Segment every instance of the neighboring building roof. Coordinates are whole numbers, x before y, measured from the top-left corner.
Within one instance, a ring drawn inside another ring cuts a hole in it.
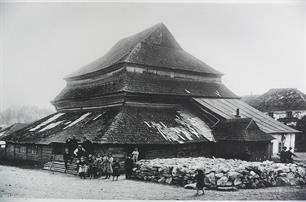
[[[4,138],[5,141],[24,143],[47,144],[54,142],[59,142],[64,143],[68,137],[75,135],[79,140],[84,136],[95,143],[106,144],[179,144],[197,142],[204,142],[215,141],[212,133],[209,127],[199,118],[193,114],[185,110],[170,108],[130,107],[112,108],[98,111],[82,111],[62,113],[56,113],[32,124],[20,131]]]
[[[224,120],[218,123],[214,131],[215,138],[219,141],[223,140],[228,141],[242,141],[246,142],[261,141],[269,141],[275,138],[272,137],[272,136],[266,133],[261,130],[253,119],[249,118],[236,118],[234,119]]]
[[[23,123],[17,123],[13,124],[7,127],[0,130],[0,139],[8,135],[12,134],[12,133],[21,129],[27,126],[29,124]]]
[[[237,98],[237,96],[221,83],[212,82],[210,83],[206,82],[178,79],[150,74],[142,74],[125,72],[121,74],[117,74],[104,79],[102,83],[95,83],[95,85],[77,86],[70,85],[65,87],[59,95],[54,99],[53,103],[62,100],[85,100],[89,98],[93,98],[114,93],[123,92],[148,94],[169,95],[198,96],[214,97],[233,98]]]
[[[252,118],[263,132],[270,134],[296,133],[300,132],[291,128],[277,121],[265,114],[238,99],[229,99],[197,98],[193,98],[196,102],[206,109],[223,118],[224,119],[233,119],[237,118],[236,115],[236,110],[239,109],[241,118]]]
[[[245,101],[252,106],[259,110],[264,112],[283,111],[305,110],[306,110],[306,95],[297,89],[293,88],[280,88],[278,89],[271,89],[267,92],[262,95],[256,97],[252,99],[246,99]]]
[[[69,76],[68,79],[70,79],[100,71],[117,64],[124,63],[128,63],[159,67],[176,70],[190,71],[193,72],[221,75],[221,73],[206,64],[183,50],[166,27],[165,25],[161,23],[147,29],[137,34],[122,39],[113,46],[109,52],[108,52],[102,57],[82,68]]]

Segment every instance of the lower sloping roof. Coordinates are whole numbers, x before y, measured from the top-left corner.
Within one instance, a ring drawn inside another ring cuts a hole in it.
[[[274,139],[272,136],[262,131],[258,126],[253,119],[249,118],[234,118],[236,119],[231,119],[222,121],[218,123],[214,131],[214,133],[216,140],[220,141],[224,140],[229,141],[242,141],[246,142],[261,141],[269,141]]]
[[[300,132],[287,126],[277,121],[238,99],[223,99],[203,98],[193,98],[196,102],[206,109],[216,114],[224,119],[232,119],[236,118],[236,111],[237,107],[240,111],[241,118],[252,118],[263,132],[270,134],[274,134],[295,133]]]
[[[108,144],[181,144],[186,143],[215,141],[212,133],[209,127],[199,118],[190,112],[185,110],[170,108],[128,107],[121,108],[112,108],[96,111],[82,111],[57,113],[49,116],[34,123],[23,129],[4,138],[5,141],[24,143],[47,144],[55,142],[65,142],[67,138],[73,135],[80,139],[84,136],[95,143]]]
[[[27,123],[17,123],[13,124],[7,127],[0,130],[0,138],[2,138],[8,135],[9,135],[14,132],[20,130],[28,125]]]

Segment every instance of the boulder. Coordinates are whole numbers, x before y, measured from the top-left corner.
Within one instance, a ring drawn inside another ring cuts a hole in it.
[[[290,185],[290,183],[288,179],[284,177],[277,177],[276,180],[276,186],[283,186]]]
[[[207,175],[206,175],[204,180],[205,184],[209,184],[214,185],[216,184],[216,180],[215,175],[212,171],[212,173],[210,173]]]
[[[305,168],[303,169],[302,167],[298,167],[297,170],[298,175],[301,177],[305,178],[306,174],[305,173]]]
[[[236,191],[239,189],[235,187],[223,187],[219,186],[218,188],[217,186],[217,191]]]
[[[215,173],[215,178],[219,178],[223,177],[224,174],[222,173],[217,173],[216,175]]]
[[[193,184],[187,184],[183,187],[186,189],[196,189],[196,183],[191,183]]]
[[[164,183],[171,184],[172,180],[172,178],[168,178],[164,181],[166,182]]]
[[[228,182],[228,178],[226,176],[222,176],[221,178],[217,180],[217,186],[226,186],[227,182]]]
[[[234,186],[238,186],[242,184],[242,182],[240,178],[236,178],[234,181]]]
[[[235,179],[240,177],[243,175],[239,173],[234,171],[231,171],[227,173],[227,175],[229,179],[230,180],[234,181]]]
[[[292,186],[299,185],[300,183],[299,184],[299,179],[297,178],[288,178],[290,186],[291,185]]]
[[[158,183],[164,183],[165,181],[165,177],[161,177],[163,178],[158,179]]]

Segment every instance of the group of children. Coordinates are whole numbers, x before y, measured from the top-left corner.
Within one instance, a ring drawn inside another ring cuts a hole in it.
[[[105,179],[110,179],[113,175],[113,180],[117,180],[120,175],[120,166],[119,159],[113,158],[111,152],[106,155],[101,155],[101,153],[97,153],[97,155],[93,155],[89,148],[84,148],[86,141],[88,141],[88,145],[91,143],[84,136],[84,140],[82,144],[76,145],[72,148],[71,143],[75,138],[66,141],[70,144],[67,144],[63,157],[65,164],[66,172],[68,168],[68,162],[72,163],[72,161],[75,161],[77,165],[76,169],[81,179],[85,179],[87,176],[91,179],[100,177],[105,176]],[[129,179],[131,175],[133,166],[138,159],[139,153],[138,148],[135,148],[131,155],[128,156],[125,162],[125,166],[126,178]]]
[[[91,179],[96,178],[103,176],[105,176],[105,179],[109,179],[112,175],[113,176],[113,180],[118,180],[118,178],[120,174],[119,169],[120,171],[120,166],[119,162],[117,158],[113,158],[111,153],[108,153],[108,155],[102,155],[99,153],[95,156],[91,154],[88,155],[88,157],[82,156],[79,161],[78,159],[77,162],[77,168],[79,175],[81,179],[85,179],[87,176]]]

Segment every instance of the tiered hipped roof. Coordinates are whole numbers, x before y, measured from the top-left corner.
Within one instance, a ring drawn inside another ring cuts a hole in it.
[[[77,79],[78,77],[95,74],[99,71],[103,71],[112,66],[122,63],[139,64],[151,66],[160,67],[167,69],[180,70],[209,74],[220,75],[221,73],[206,64],[183,50],[164,24],[160,23],[141,32],[126,38],[122,39],[113,46],[109,52],[108,52],[102,57],[84,67],[67,77],[67,79]]]
[[[54,102],[62,100],[82,100],[90,98],[122,92],[158,95],[192,96],[213,97],[234,98],[238,97],[232,92],[222,83],[208,82],[188,80],[179,80],[174,78],[166,77],[162,77],[157,75],[142,73],[144,74],[140,74],[128,72],[121,72],[104,79],[99,83],[84,85],[71,85],[64,88],[62,92],[55,98]]]

